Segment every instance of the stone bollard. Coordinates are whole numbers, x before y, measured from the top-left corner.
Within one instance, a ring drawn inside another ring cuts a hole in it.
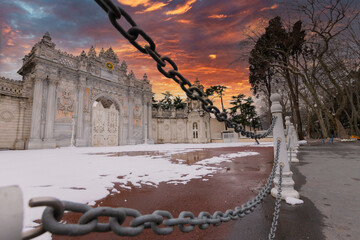
[[[292,122],[291,125],[290,125],[292,129],[293,145],[295,151],[298,152],[299,144],[299,142],[297,132]]]
[[[285,123],[287,131],[287,147],[288,159],[293,163],[299,162],[299,161],[297,157],[297,153],[298,143],[296,131],[294,127],[290,121],[290,117],[288,116],[286,117],[285,118]]]
[[[282,116],[282,108],[280,104],[280,95],[274,92],[271,96],[272,105],[271,110],[273,116],[277,117],[275,125],[273,130],[274,148],[274,156],[276,153],[276,148],[277,140],[280,139],[281,141],[279,157],[279,163],[284,163],[282,178],[282,188],[281,197],[284,201],[287,197],[300,198],[299,194],[294,188],[294,182],[292,178],[293,173],[291,172],[289,162],[287,157],[287,153],[285,137]],[[279,166],[276,171],[276,175],[274,179],[274,188],[271,189],[271,195],[276,198],[278,192],[279,174]]]
[[[22,192],[18,186],[9,186],[5,187],[1,187],[0,190],[0,233],[0,239],[13,240],[22,240],[23,211],[23,205]]]

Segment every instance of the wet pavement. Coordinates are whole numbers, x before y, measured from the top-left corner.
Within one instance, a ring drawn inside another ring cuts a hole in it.
[[[300,194],[304,204],[300,205],[292,206],[282,202],[278,226],[275,239],[280,240],[356,240],[360,239],[360,206],[359,202],[360,198],[360,142],[350,143],[337,142],[333,144],[322,144],[317,142],[307,146],[302,146],[298,155],[300,163],[294,164],[291,168],[294,174],[293,178],[296,184],[295,188]],[[270,197],[266,199],[262,205],[252,214],[242,220],[235,223],[229,236],[222,239],[235,240],[267,239],[271,223],[274,206],[274,199]]]
[[[275,239],[280,240],[323,240],[360,240],[360,203],[360,142],[346,143],[337,142],[332,145],[316,143],[301,147],[298,157],[301,162],[291,167],[294,174],[295,188],[300,194],[304,204],[292,206],[282,202],[279,221]],[[99,206],[120,206],[138,209],[143,214],[152,212],[156,209],[168,210],[176,217],[182,210],[193,211],[196,215],[201,211],[208,211],[225,210],[244,203],[255,195],[258,188],[262,186],[271,170],[273,148],[262,148],[240,147],[236,148],[211,149],[213,152],[188,155],[177,156],[172,159],[182,158],[189,164],[200,160],[208,154],[219,155],[233,151],[258,151],[260,155],[237,158],[233,162],[220,164],[224,170],[204,181],[195,178],[185,185],[176,185],[162,183],[156,188],[152,187],[134,188],[131,190],[121,190],[120,194],[109,196],[96,202]],[[119,237],[111,233],[95,233],[81,237],[53,237],[53,239],[98,239],[102,240],[119,239],[171,239],[178,240],[182,239],[227,240],[250,240],[267,239],[272,222],[275,199],[268,196],[263,203],[257,207],[253,213],[240,220],[227,222],[217,227],[211,227],[206,230],[200,230],[196,227],[193,232],[185,234],[180,232],[176,226],[172,235],[164,236],[154,235],[151,230],[146,230],[140,236],[129,238]],[[64,218],[68,221],[76,221],[78,216],[69,214]]]
[[[193,179],[186,184],[173,185],[175,184],[160,183],[158,187],[144,186],[140,188],[132,186],[131,190],[123,189],[116,183],[114,187],[122,192],[115,194],[110,194],[105,198],[97,201],[95,206],[125,207],[138,209],[143,214],[151,213],[157,209],[170,211],[173,216],[178,216],[181,211],[192,211],[196,216],[201,211],[207,211],[212,213],[218,210],[225,212],[227,209],[231,209],[244,203],[256,195],[258,189],[263,186],[271,170],[273,158],[273,147],[228,147],[226,148],[217,148],[205,149],[205,152],[197,150],[191,153],[176,154],[176,156],[172,156],[172,161],[184,160],[185,164],[192,164],[205,158],[243,151],[259,152],[261,154],[258,155],[235,158],[232,162],[226,162],[216,166],[222,169],[217,173],[210,176],[206,176],[207,182],[202,179]],[[186,234],[179,231],[177,226],[171,235],[165,236],[158,236],[153,233],[151,229],[146,229],[140,236],[128,238],[116,236],[114,233],[94,233],[80,237],[67,237],[53,236],[53,239],[77,239],[88,240],[97,239],[101,240],[124,239],[167,239],[171,240],[190,239],[223,239],[231,232],[232,226],[236,223],[232,221],[223,224],[217,227],[211,227],[206,230],[201,230],[196,227],[194,231]],[[79,217],[77,214],[67,214],[63,219],[69,223],[76,222]]]

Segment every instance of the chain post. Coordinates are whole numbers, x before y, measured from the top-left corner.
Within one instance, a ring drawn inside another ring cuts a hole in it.
[[[15,240],[22,240],[23,215],[23,198],[21,190],[18,186],[8,186],[0,188],[0,214],[0,239]]]
[[[285,117],[285,122],[287,133],[287,139],[286,137],[288,144],[287,150],[289,161],[290,162],[299,162],[299,161],[297,157],[297,149],[296,145],[298,145],[298,139],[297,141],[296,131],[293,125],[290,120],[290,117],[288,116]]]
[[[281,141],[280,148],[279,158],[279,162],[284,164],[282,176],[283,180],[282,197],[281,197],[284,201],[288,197],[300,198],[299,194],[294,188],[294,182],[292,178],[293,173],[291,172],[287,154],[286,143],[283,124],[282,115],[282,107],[280,104],[280,95],[274,92],[271,96],[271,100],[272,104],[271,108],[272,116],[277,118],[273,131],[274,147],[276,146],[277,141]],[[276,174],[274,181],[274,186],[271,190],[271,195],[276,198],[278,192],[279,186],[279,169],[277,169]],[[275,149],[274,152],[275,155]]]
[[[293,124],[293,123],[290,122],[291,137],[292,141],[291,146],[292,157],[291,162],[299,162],[299,159],[297,158],[298,146],[299,146],[297,134],[296,130]]]

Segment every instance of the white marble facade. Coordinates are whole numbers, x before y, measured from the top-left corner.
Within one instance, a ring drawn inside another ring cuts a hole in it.
[[[16,130],[9,146],[0,146],[0,148],[29,149],[50,148],[70,146],[73,137],[75,146],[104,146],[149,143],[153,142],[150,127],[152,121],[151,110],[152,89],[146,75],[141,79],[137,79],[132,71],[128,71],[125,60],[119,65],[119,59],[111,48],[107,50],[102,49],[98,55],[92,46],[86,54],[84,50],[79,56],[74,56],[55,48],[55,44],[47,32],[40,41],[34,45],[30,53],[24,57],[22,66],[18,73],[23,76],[23,80],[19,82],[0,79],[1,86],[9,81],[11,88],[20,88],[19,92],[10,96],[8,90],[0,92],[0,106],[10,101],[19,102],[16,112]],[[97,109],[99,118],[95,119],[94,109]],[[96,132],[96,144],[92,141]]]

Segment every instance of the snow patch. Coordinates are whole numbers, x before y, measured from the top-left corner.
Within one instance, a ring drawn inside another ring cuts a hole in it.
[[[286,197],[286,203],[290,204],[291,205],[303,204],[304,202],[303,200],[291,197]]]

